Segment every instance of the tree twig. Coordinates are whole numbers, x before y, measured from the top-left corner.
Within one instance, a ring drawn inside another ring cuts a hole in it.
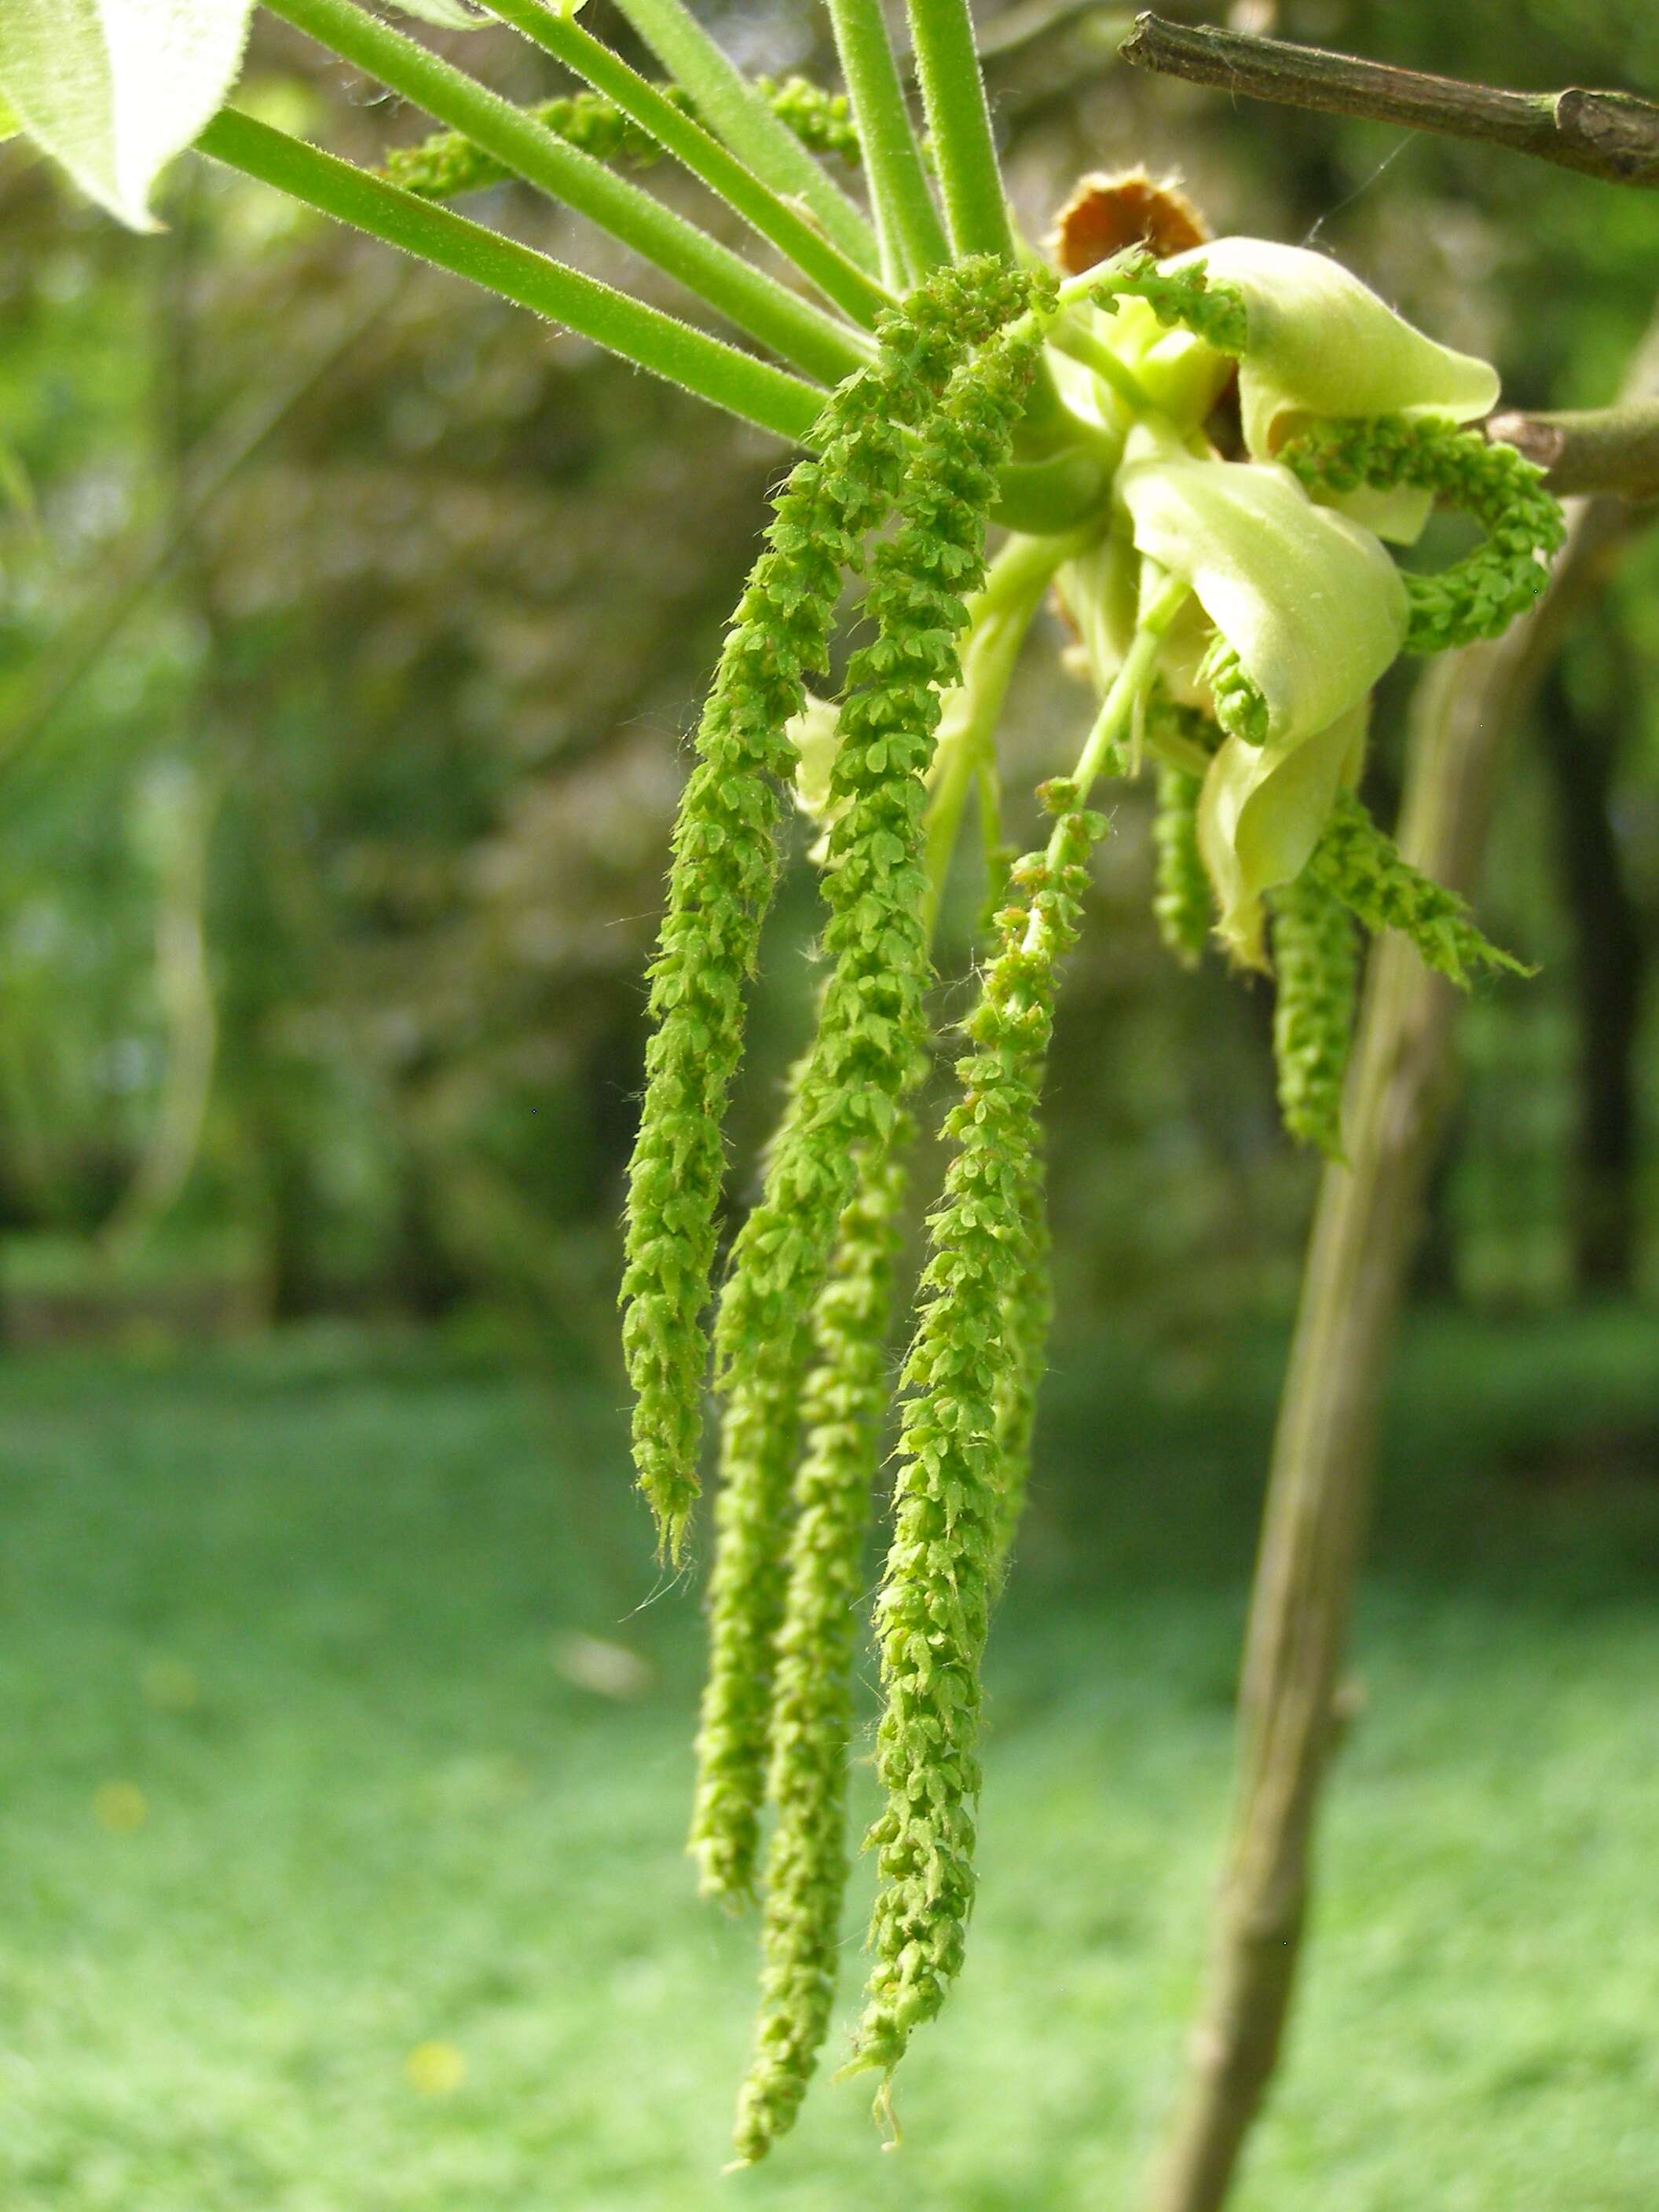
[[[1449,1088],[1458,994],[1425,969],[1404,939],[1386,938],[1373,952],[1345,1116],[1352,1158],[1323,1175],[1273,1450],[1241,1692],[1237,1793],[1203,2006],[1152,2197],[1153,2212],[1219,2212],[1277,2063],[1292,1999],[1308,1901],[1316,1810],[1342,1717],[1339,1683],[1367,1512],[1379,1414],[1407,1275]],[[1413,705],[1412,762],[1400,841],[1408,857],[1437,880],[1468,894],[1477,882],[1505,738],[1555,657],[1567,619],[1604,581],[1617,547],[1636,520],[1630,507],[1602,501],[1579,505],[1545,598],[1501,640],[1447,655],[1426,674]],[[1626,387],[1633,396],[1659,382],[1659,346],[1650,336]]]
[[[1546,471],[1546,483],[1558,495],[1609,495],[1634,502],[1659,498],[1659,398],[1628,401],[1606,409],[1530,414],[1511,412],[1489,417],[1483,427],[1488,439],[1511,445]]]
[[[1120,52],[1132,64],[1247,96],[1384,122],[1504,147],[1607,181],[1659,188],[1659,106],[1625,92],[1569,88],[1558,93],[1524,94],[1403,69],[1303,46],[1210,27],[1178,25],[1145,12]]]

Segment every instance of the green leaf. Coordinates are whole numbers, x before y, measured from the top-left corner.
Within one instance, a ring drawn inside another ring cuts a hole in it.
[[[1215,890],[1218,911],[1218,933],[1241,963],[1265,969],[1263,893],[1294,879],[1306,864],[1342,789],[1356,781],[1363,760],[1370,708],[1369,696],[1362,698],[1328,727],[1298,743],[1253,746],[1236,737],[1225,740],[1214,757],[1198,801],[1197,828],[1200,849]]]
[[[149,210],[149,196],[159,171],[196,137],[219,108],[239,72],[252,0],[6,0],[0,7],[0,96],[24,130],[59,161],[84,191],[122,221],[141,231],[159,228]]]
[[[1132,434],[1117,485],[1141,553],[1186,581],[1267,703],[1270,738],[1277,745],[1293,745],[1326,729],[1366,695],[1403,645],[1409,616],[1405,586],[1384,547],[1370,531],[1311,501],[1288,471],[1270,464],[1233,464],[1195,459],[1174,448],[1158,453],[1154,435],[1139,429]]]
[[[3,98],[0,96],[0,143],[16,135],[21,128],[21,124],[15,112]]]

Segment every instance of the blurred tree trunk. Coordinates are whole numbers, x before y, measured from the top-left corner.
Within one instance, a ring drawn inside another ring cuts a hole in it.
[[[1578,1120],[1572,1204],[1572,1235],[1576,1285],[1585,1293],[1626,1292],[1632,1286],[1636,1263],[1638,1115],[1635,1062],[1647,962],[1640,915],[1629,888],[1612,816],[1611,794],[1625,724],[1614,700],[1597,712],[1587,712],[1575,701],[1558,665],[1543,688],[1540,720],[1543,757],[1554,794],[1559,857],[1574,939],[1575,1014],[1578,1027]],[[1617,698],[1632,696],[1622,682],[1614,687]]]
[[[1157,2212],[1218,2212],[1278,2060],[1292,1997],[1310,1892],[1310,1860],[1318,1796],[1343,1717],[1339,1686],[1394,1336],[1449,1085],[1456,993],[1423,968],[1407,943],[1389,937],[1371,954],[1345,1115],[1351,1163],[1324,1172],[1273,1451],[1241,1692],[1237,1792],[1201,2013],[1152,2203]],[[1578,510],[1546,599],[1501,641],[1449,655],[1429,670],[1416,696],[1401,842],[1407,857],[1444,884],[1468,894],[1477,884],[1503,743],[1554,659],[1565,617],[1602,574],[1629,511],[1609,502]]]

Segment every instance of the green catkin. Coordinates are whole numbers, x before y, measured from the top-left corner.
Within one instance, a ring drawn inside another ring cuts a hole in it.
[[[741,1357],[726,1356],[716,1553],[710,1592],[711,1657],[698,1743],[698,1777],[690,1842],[704,1894],[737,1901],[752,1895],[763,1791],[774,1645],[782,1602],[797,1408],[807,1318],[860,1157],[873,1172],[890,1132],[899,1095],[921,1066],[926,1039],[922,1001],[929,970],[920,919],[921,883],[893,830],[907,800],[888,796],[906,772],[920,781],[933,722],[913,699],[920,734],[910,745],[902,722],[881,736],[892,775],[865,785],[843,778],[848,805],[830,837],[827,948],[834,964],[821,1001],[817,1036],[799,1066],[767,1163],[763,1199],[738,1241],[720,1319],[729,1329],[735,1300],[756,1292],[757,1222],[781,1203],[788,1233],[770,1241],[793,1263],[801,1226],[818,1272],[752,1322],[752,1308],[736,1339]],[[899,528],[877,556],[869,598],[878,623],[876,645],[853,661],[854,678],[874,653],[915,635],[899,624],[907,580],[951,559],[943,483],[978,501],[978,536],[1018,401],[987,371],[965,410],[971,423],[990,418],[1001,426],[1000,443],[970,483],[955,434],[964,404],[946,396],[925,422],[898,495]],[[1029,297],[1029,286],[988,261],[939,272],[906,306],[913,374],[930,396],[943,392],[950,366],[973,340]],[[869,431],[898,447],[900,432],[886,424]],[[823,1164],[814,1158],[826,1134],[836,1156]]]
[[[1047,852],[1026,856],[1012,872],[1018,902],[999,915],[1000,945],[966,1029],[971,1042],[958,1067],[963,1095],[945,1124],[954,1147],[922,1279],[923,1304],[906,1365],[895,1528],[876,1615],[886,1702],[878,1735],[877,1769],[889,1799],[867,1841],[878,1849],[879,1887],[869,1939],[875,1958],[852,2068],[893,2070],[915,2027],[934,2016],[961,1965],[973,1894],[980,1675],[1003,1512],[998,1426],[998,1382],[1007,1364],[1006,1310],[1020,1284],[1042,1083],[1051,1026],[1054,963],[1077,934],[1089,848],[1105,828],[1101,817],[1078,810],[1075,784],[1054,782],[1044,796],[1060,817]]]
[[[1155,855],[1153,912],[1161,940],[1185,968],[1197,967],[1206,946],[1212,919],[1211,891],[1197,841],[1197,803],[1202,786],[1200,777],[1164,762],[1159,767],[1152,831]]]
[[[775,1150],[762,1198],[737,1237],[715,1328],[717,1358],[726,1387],[740,1387],[747,1365],[796,1327],[822,1284],[837,1219],[851,1194],[855,1159],[884,1146],[902,1100],[925,1066],[930,963],[925,923],[925,783],[943,694],[960,676],[955,641],[967,622],[963,599],[983,581],[986,520],[1041,343],[1031,324],[1002,343],[985,343],[1030,300],[1030,280],[988,259],[957,268],[973,273],[957,326],[966,345],[977,346],[918,441],[898,502],[899,526],[874,557],[866,611],[877,635],[852,658],[830,784],[833,819],[823,889],[829,913],[822,942],[831,967],[798,1115]]]
[[[1498,635],[1537,600],[1548,579],[1547,560],[1564,541],[1565,522],[1560,506],[1543,487],[1542,472],[1513,449],[1435,418],[1386,416],[1325,422],[1289,443],[1278,457],[1310,489],[1347,492],[1359,487],[1416,486],[1474,518],[1486,535],[1470,555],[1439,573],[1405,574],[1410,621],[1404,650],[1425,656]]]
[[[1267,743],[1271,730],[1266,700],[1243,665],[1235,649],[1218,632],[1206,650],[1198,673],[1211,686],[1214,700],[1214,719],[1224,732],[1258,748]]]
[[[796,465],[776,501],[766,542],[726,635],[676,825],[666,910],[651,975],[646,1091],[630,1172],[623,1296],[624,1349],[635,1395],[634,1449],[640,1485],[655,1515],[665,1556],[678,1561],[695,1497],[707,1340],[702,1322],[714,1257],[723,1155],[720,1125],[742,1040],[744,994],[777,869],[777,834],[795,761],[785,726],[803,708],[806,679],[823,673],[843,570],[859,566],[863,538],[885,516],[904,473],[904,429],[933,410],[959,351],[963,297],[975,282],[971,271],[944,270],[878,325],[878,357],[831,395],[820,423],[819,454]]]
[[[1474,923],[1465,901],[1414,868],[1375,823],[1354,793],[1343,793],[1304,871],[1313,882],[1342,902],[1373,935],[1391,928],[1409,938],[1426,965],[1466,988],[1474,971],[1494,968],[1522,975],[1529,973],[1524,963],[1490,943]]]
[[[811,1347],[802,1328],[757,1359],[722,1410],[720,1478],[715,1503],[716,1545],[709,1586],[710,1653],[696,1743],[697,1779],[687,1849],[698,1867],[700,1894],[736,1904],[753,1899],[773,1696],[774,1641],[785,1597],[793,1472],[802,1430],[802,1399]]]
[[[1046,1166],[1040,1134],[1035,1132],[1028,1153],[1017,1164],[1021,1176],[1014,1205],[1018,1224],[1018,1267],[1012,1276],[1004,1300],[1002,1364],[994,1394],[998,1496],[995,1556],[999,1580],[1005,1572],[1024,1510],[1029,1483],[1036,1408],[1053,1318],[1052,1247],[1048,1219]]]
[[[1341,1115],[1344,1085],[1353,1024],[1358,974],[1358,943],[1351,912],[1316,872],[1307,871],[1272,895],[1273,957],[1277,980],[1273,1036],[1279,1105],[1285,1125],[1293,1137],[1334,1160],[1342,1159]]]
[[[793,2125],[828,2030],[837,1983],[841,1922],[849,1857],[846,1832],[847,1759],[853,1724],[852,1662],[858,1633],[864,1547],[889,1382],[886,1345],[907,1178],[902,1156],[908,1127],[842,1216],[835,1263],[812,1315],[813,1366],[803,1403],[808,1440],[796,1482],[787,1592],[778,1640],[769,1793],[777,1814],[766,1860],[761,2007],[751,2064],[739,2094],[734,2144],[739,2161],[753,2164]]]
[[[1183,325],[1218,351],[1235,356],[1243,355],[1248,344],[1248,307],[1243,294],[1235,286],[1222,281],[1212,282],[1202,262],[1176,270],[1164,267],[1148,252],[1129,257],[1090,293],[1095,304],[1109,313],[1115,313],[1119,297],[1135,296],[1144,300],[1164,326]]]
[[[600,161],[623,161],[634,169],[647,169],[663,156],[664,149],[655,138],[605,96],[587,89],[531,106],[524,112],[571,146]],[[513,173],[458,132],[441,132],[386,155],[383,173],[389,182],[423,199],[441,201],[507,182]],[[833,94],[796,76],[778,83],[763,78],[754,81],[777,115],[809,150],[856,164],[862,155],[844,95]],[[695,116],[692,102],[678,85],[665,82],[655,88],[680,111]]]

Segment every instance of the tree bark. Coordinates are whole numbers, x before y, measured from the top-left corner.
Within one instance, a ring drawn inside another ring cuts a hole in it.
[[[1455,992],[1425,969],[1405,941],[1387,938],[1373,951],[1357,1038],[1346,1115],[1351,1164],[1325,1170],[1275,1441],[1243,1671],[1236,1806],[1219,1898],[1208,1984],[1173,2123],[1151,2197],[1154,2212],[1218,2212],[1281,2051],[1308,1906],[1310,1855],[1318,1795],[1342,1720],[1339,1680],[1370,1488],[1379,1410],[1407,1272],[1450,1078]],[[1627,512],[1608,502],[1579,509],[1547,597],[1501,641],[1450,655],[1430,669],[1417,692],[1401,840],[1408,858],[1443,883],[1468,894],[1477,882],[1503,741],[1553,659],[1566,615],[1602,574]]]

